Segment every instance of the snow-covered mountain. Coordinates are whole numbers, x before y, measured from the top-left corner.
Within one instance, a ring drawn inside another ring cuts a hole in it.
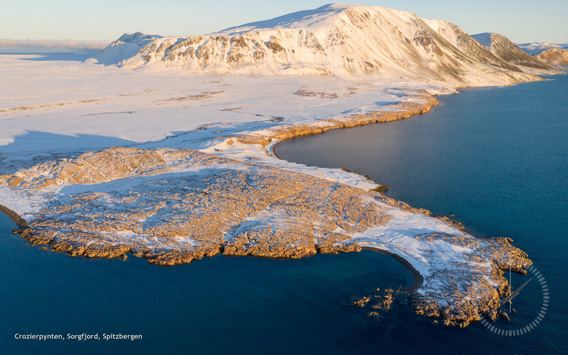
[[[533,42],[529,43],[515,44],[524,51],[529,54],[535,56],[546,50],[551,49],[568,49],[568,43],[560,44],[553,43],[549,42]]]
[[[482,33],[471,36],[492,52],[496,56],[504,61],[514,65],[536,69],[545,70],[552,69],[549,65],[534,57],[528,54],[517,46],[506,37],[500,34],[494,33]]]
[[[252,23],[208,35],[182,38],[164,37],[139,33],[125,34],[106,48],[98,58],[99,62],[105,64],[115,64],[127,68],[176,69],[194,73],[268,75],[328,75],[345,76],[374,75],[386,78],[405,78],[434,83],[448,83],[455,86],[499,85],[537,79],[518,66],[542,69],[550,69],[547,65],[525,54],[528,59],[519,55],[516,50],[523,52],[502,36],[496,37],[499,45],[494,47],[503,49],[493,53],[456,26],[447,22],[436,20],[424,20],[409,12],[388,9],[383,7],[330,4],[317,9],[294,13],[266,21]]]

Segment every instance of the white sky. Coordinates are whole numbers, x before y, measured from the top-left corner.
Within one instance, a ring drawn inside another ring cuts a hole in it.
[[[279,2],[254,0],[210,0],[206,1],[184,0],[101,0],[93,1],[71,0],[3,0],[0,15],[0,38],[25,39],[115,40],[123,33],[140,31],[168,36],[203,34],[250,22],[272,18],[292,12],[316,8],[323,5],[327,1],[291,0]],[[396,0],[370,1],[360,0],[353,3],[365,5],[379,5],[391,8],[410,11],[422,17],[440,19],[452,22],[471,34],[483,32],[495,32],[503,34],[515,42],[549,41],[559,43],[568,43],[568,1],[564,0],[480,0],[469,2],[450,0]]]

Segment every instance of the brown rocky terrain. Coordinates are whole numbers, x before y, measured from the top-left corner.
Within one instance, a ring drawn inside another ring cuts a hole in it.
[[[507,38],[505,36],[495,33],[490,33],[491,48],[491,52],[497,57],[510,64],[537,69],[546,70],[552,69],[549,65],[539,59],[532,56],[523,51]]]
[[[568,66],[568,50],[560,48],[551,48],[540,53],[536,57],[542,61],[551,65]]]
[[[299,125],[279,126],[271,129],[269,133],[255,134],[238,137],[238,142],[249,144],[260,144],[264,146],[273,141],[277,141],[305,135],[318,134],[334,129],[355,127],[374,123],[389,122],[408,118],[418,114],[426,113],[439,104],[436,98],[424,92],[419,92],[415,98],[415,102],[402,102],[395,104],[384,106],[383,110],[370,112],[365,114],[358,114],[338,119],[319,120],[317,125],[308,124],[304,125]]]
[[[330,253],[360,249],[349,241],[349,235],[366,230],[369,226],[384,224],[389,218],[377,204],[368,201],[373,195],[348,186],[301,174],[296,174],[273,168],[253,166],[191,150],[163,150],[151,151],[128,148],[113,148],[84,154],[74,159],[42,164],[3,179],[13,187],[43,190],[55,185],[81,185],[81,193],[72,187],[65,187],[57,198],[36,214],[22,234],[27,240],[39,244],[48,244],[55,250],[68,252],[72,255],[94,257],[117,257],[129,252],[156,264],[173,265],[216,254],[298,258],[319,252]],[[106,182],[114,182],[131,177],[126,189],[117,184],[110,184],[102,191],[96,191]]]
[[[217,254],[289,258],[298,258],[320,253],[359,251],[370,238],[381,240],[380,234],[363,239],[353,238],[379,226],[388,226],[394,210],[405,206],[377,194],[315,177],[265,166],[242,163],[191,150],[113,148],[84,154],[74,159],[41,164],[0,179],[16,189],[38,190],[50,199],[29,221],[29,227],[21,226],[20,236],[33,243],[46,245],[74,256],[101,257],[125,257],[128,252],[158,265],[174,265]],[[493,316],[498,308],[499,295],[505,292],[507,285],[500,269],[508,267],[508,261],[512,259],[514,270],[521,271],[531,263],[523,252],[511,246],[509,239],[483,239],[461,234],[457,229],[455,234],[431,233],[417,235],[415,239],[421,246],[412,245],[410,250],[419,252],[433,267],[438,261],[437,250],[439,243],[452,247],[464,248],[466,252],[435,268],[435,272],[424,276],[415,307],[418,313],[434,317],[443,317],[445,323],[463,326],[485,314]],[[408,208],[408,214],[429,213]],[[394,248],[404,252],[405,244],[397,244]],[[479,266],[489,262],[489,268]]]

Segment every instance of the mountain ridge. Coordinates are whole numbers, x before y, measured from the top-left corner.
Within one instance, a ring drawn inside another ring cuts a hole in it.
[[[532,61],[526,60],[513,63],[503,59],[507,55],[497,55],[484,47],[457,26],[445,21],[423,19],[409,12],[389,9],[383,7],[336,4],[329,4],[313,10],[302,11],[266,20],[229,28],[209,35],[182,37],[165,37],[140,33],[125,34],[106,48],[98,58],[100,64],[115,64],[124,68],[154,70],[179,70],[191,73],[202,73],[218,75],[236,74],[255,75],[323,75],[350,76],[373,75],[388,79],[406,78],[423,82],[449,84],[455,87],[511,84],[516,82],[537,80],[534,70],[550,70],[545,64],[537,65]],[[521,69],[519,65],[531,67],[529,71]]]
[[[552,69],[550,66],[539,59],[528,54],[503,35],[495,33],[482,33],[470,36],[475,39],[493,53],[497,57],[511,64],[536,69],[548,70]]]
[[[564,66],[568,66],[568,49],[560,48],[552,48],[545,50],[535,56],[542,61],[554,66],[562,67]]]

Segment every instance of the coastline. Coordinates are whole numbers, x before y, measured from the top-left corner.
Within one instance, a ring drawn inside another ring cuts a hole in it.
[[[396,260],[404,266],[410,273],[413,279],[413,285],[409,289],[410,293],[416,296],[417,294],[417,290],[423,285],[424,277],[405,259],[398,255],[382,249],[370,247],[363,247],[361,248],[346,248],[341,252],[358,252],[361,250],[368,250],[386,255]],[[27,221],[19,216],[16,212],[0,204],[0,213],[3,213],[9,217],[17,225],[18,229],[17,231],[19,235],[23,237],[22,231],[29,228]],[[326,254],[319,250],[318,253]],[[240,256],[238,255],[229,255],[224,256]],[[267,258],[275,258],[270,256]]]
[[[382,249],[370,247],[362,247],[362,249],[381,253],[393,258],[402,264],[411,274],[413,278],[413,284],[410,288],[411,293],[415,295],[417,290],[423,285],[424,281],[424,277],[405,259],[398,255]]]
[[[269,154],[275,154],[273,148],[274,146],[283,141],[307,135],[313,135],[323,133],[330,130],[360,126],[376,123],[390,122],[408,118],[428,112],[439,103],[435,96],[420,90],[414,98],[421,102],[401,102],[385,106],[383,111],[372,111],[365,114],[356,114],[339,118],[318,120],[317,124],[311,124],[284,126],[279,126],[272,128],[268,134],[251,134],[237,137],[238,142],[246,144],[259,144],[263,147],[268,147]]]
[[[20,231],[29,228],[28,222],[19,215],[19,214],[12,210],[0,204],[0,212],[3,213],[9,217],[17,226]]]
[[[269,136],[254,135],[254,131],[251,135],[232,137],[243,144],[250,145],[260,144],[280,161],[287,162],[277,157],[273,149],[280,142],[302,136],[323,133],[329,130],[354,127],[376,123],[390,122],[412,117],[416,115],[426,113],[439,104],[438,100],[432,95],[420,90],[413,98],[416,102],[400,102],[386,106],[383,111],[373,111],[366,114],[357,114],[340,118],[316,121],[325,125],[309,124],[294,126],[276,126],[269,130]],[[130,253],[138,257],[144,257],[148,262],[159,265],[172,265],[188,263],[195,259],[218,254],[233,255],[250,255],[245,249],[234,249],[234,246],[221,243],[205,248],[199,248],[189,255],[170,256],[164,259],[151,253],[139,253],[123,246],[116,248],[106,246],[102,248],[98,245],[86,246],[74,243],[66,243],[56,242],[50,233],[35,233],[35,228],[9,208],[0,205],[8,216],[18,225],[20,237],[34,244],[47,245],[57,252],[65,252],[72,256],[81,256],[107,258],[124,258],[126,254]],[[294,258],[310,256],[316,253],[330,253],[360,251],[362,249],[355,243],[339,243],[333,246],[326,242],[324,246],[317,246],[313,248],[283,252],[281,247],[268,251],[263,251],[261,257]],[[399,208],[408,212],[421,214],[429,217],[433,217],[429,210],[414,208],[403,202],[394,200],[378,193],[382,202],[392,207]],[[417,289],[422,283],[424,278],[406,260],[387,251],[373,248],[368,248],[393,256],[407,266],[413,275]],[[456,229],[463,230],[462,225],[446,217],[435,217],[451,225]],[[360,176],[374,185],[380,185],[366,177]],[[7,184],[12,185],[8,178]]]
[[[278,159],[272,149],[278,142],[303,135],[317,134],[330,130],[398,120],[429,112],[439,101],[433,96],[423,92],[410,98],[415,101],[387,105],[383,110],[297,125],[279,126],[241,136],[224,137],[224,143],[235,138],[239,144],[227,144],[229,148],[245,149],[257,158],[264,155],[262,164],[231,159],[232,152],[215,155],[188,149],[165,149],[149,150],[119,147],[86,153],[74,159],[58,161],[60,168],[44,165],[45,171],[38,165],[28,173],[24,169],[17,176],[3,176],[4,182],[16,188],[39,190],[57,184],[84,186],[73,195],[58,197],[58,203],[38,213],[27,229],[19,231],[21,237],[35,244],[42,244],[71,255],[104,258],[126,257],[127,253],[158,265],[176,265],[219,254],[230,255],[246,255],[277,258],[300,258],[315,254],[359,251],[362,247],[389,255],[403,264],[414,278],[413,293],[434,279],[445,284],[451,282],[453,274],[433,276],[440,268],[445,268],[444,253],[436,254],[427,253],[433,242],[445,243],[452,250],[448,256],[455,261],[473,262],[459,248],[469,247],[494,266],[472,270],[456,269],[453,273],[468,272],[473,276],[481,272],[491,277],[499,286],[497,290],[487,282],[476,285],[463,284],[455,295],[443,295],[443,290],[426,287],[428,294],[420,293],[415,305],[417,313],[435,317],[443,316],[447,325],[466,326],[481,313],[492,316],[507,282],[492,267],[503,268],[504,262],[501,254],[510,254],[514,259],[514,271],[520,271],[531,263],[524,253],[502,238],[484,241],[469,238],[460,225],[445,217],[434,217],[428,210],[412,208],[408,205],[344,180],[313,176],[285,166],[288,162]],[[148,175],[187,171],[188,166],[211,170],[209,177],[199,181],[194,173],[186,175],[200,194],[188,198],[187,191],[167,189],[158,184],[183,187],[177,177],[149,181],[154,185],[129,186],[128,191],[115,190],[121,182],[114,184],[112,195],[102,192],[93,193],[87,184],[109,182],[135,176],[141,181]],[[165,200],[183,200],[185,204],[216,206],[222,208],[215,199],[220,194],[236,202],[230,209],[239,224],[230,226],[232,216],[211,210],[205,212],[206,218],[191,216],[192,210],[174,211],[166,208]],[[407,223],[425,231],[419,235],[406,235],[399,243],[390,239],[388,226],[392,212],[397,223]],[[99,210],[98,196],[111,199],[107,203],[122,205],[109,220],[104,206]],[[136,225],[138,218],[147,219],[158,212],[160,221],[146,232]],[[311,216],[336,218],[332,228],[318,229],[318,235],[313,235],[314,225],[329,223],[328,219],[314,220]],[[252,199],[253,213],[239,216],[240,200]],[[480,293],[475,304],[462,304],[468,292]],[[246,224],[248,219],[260,212],[260,225]],[[148,212],[131,204],[138,199],[148,205]],[[281,218],[278,211],[284,212],[288,219],[278,220],[273,232],[272,218]],[[200,225],[202,237],[194,238],[194,225]],[[211,226],[211,215],[220,216],[218,226]],[[282,197],[294,190],[298,193],[286,202]],[[400,250],[400,256],[374,245]],[[93,225],[82,216],[89,210],[89,221],[99,220]],[[153,235],[159,241],[146,242],[145,237]],[[220,237],[229,231],[234,237],[227,239]],[[225,169],[224,177],[215,173],[220,168]],[[252,192],[240,190],[239,186],[248,186]],[[139,216],[134,216],[131,208],[138,209]],[[69,172],[59,176],[51,171]],[[127,166],[137,166],[135,173]],[[233,190],[225,190],[228,185],[235,186]],[[188,239],[181,245],[178,238]],[[274,159],[282,162],[280,169]],[[98,179],[92,173],[91,168],[97,172]],[[132,238],[145,233],[144,238]]]
[[[395,259],[408,269],[412,276],[414,281],[413,285],[410,289],[414,292],[422,286],[424,279],[420,273],[406,260],[398,255],[385,250],[376,248],[368,247],[363,247],[360,249],[366,250],[370,250],[384,254],[389,256]],[[21,230],[29,228],[29,226],[26,220],[20,217],[17,213],[6,207],[0,204],[0,213],[3,213],[9,217],[18,227]],[[343,252],[351,252],[358,251],[354,249],[352,250],[346,250]],[[226,255],[229,256],[234,256],[232,255]]]
[[[377,112],[372,112],[366,115],[358,115],[350,116],[345,119],[332,120],[330,126],[318,127],[303,126],[299,128],[279,129],[277,133],[267,138],[268,143],[255,141],[264,147],[268,145],[269,155],[277,159],[286,161],[279,156],[275,149],[279,143],[306,135],[314,135],[335,129],[361,126],[376,123],[390,122],[412,117],[416,115],[430,112],[433,107],[439,105],[439,101],[432,95],[424,92],[421,97],[426,99],[424,104],[412,103],[409,110]],[[383,249],[375,247],[361,246],[361,249],[369,250],[387,255],[402,264],[411,274],[413,278],[413,284],[409,291],[413,295],[415,312],[420,315],[424,315],[435,319],[440,317],[445,312],[444,324],[461,327],[466,327],[470,322],[479,320],[479,315],[483,314],[493,320],[499,317],[496,311],[495,300],[486,300],[484,305],[479,308],[479,313],[473,312],[464,305],[462,309],[458,306],[453,310],[459,313],[470,313],[464,318],[459,316],[453,317],[447,317],[449,309],[445,309],[441,312],[442,308],[430,299],[419,296],[418,290],[424,285],[425,278],[410,262],[401,256]],[[404,202],[389,198],[379,193],[387,203],[407,211],[420,214],[438,219],[453,226],[457,229],[476,238],[486,238],[467,232],[463,224],[446,216],[436,216],[426,209],[412,207]],[[499,286],[497,300],[506,293],[507,287],[511,287],[506,283]],[[527,274],[524,266],[515,265],[514,271],[523,274]],[[404,108],[409,106],[409,103],[402,102],[391,106]],[[510,245],[514,241],[509,238],[500,238],[494,237],[488,239],[504,239],[506,244]],[[355,171],[348,172],[362,176],[381,187],[380,184]],[[499,265],[500,270],[505,270],[504,265]],[[349,123],[348,118],[356,118]]]

